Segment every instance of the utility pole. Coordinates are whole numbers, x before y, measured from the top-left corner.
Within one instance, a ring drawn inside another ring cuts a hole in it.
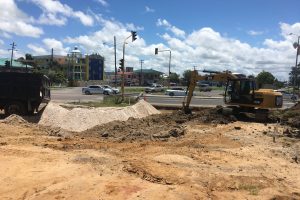
[[[11,50],[11,56],[10,67],[14,66],[13,65],[12,60],[13,62],[13,55],[16,45],[14,42],[11,44],[9,44],[13,47],[9,50]]]
[[[116,61],[117,63],[116,58],[116,36],[114,36],[114,51],[115,65],[115,87],[117,87],[117,66]]]
[[[298,67],[298,62],[299,48],[300,50],[299,45],[299,40],[300,36],[298,36],[297,46],[296,51],[296,56],[295,71],[294,80],[293,93],[294,97],[295,95],[295,91],[297,78],[298,73],[297,75]]]
[[[142,66],[144,62],[145,61],[141,59],[140,62],[141,66],[140,77],[140,86],[144,85],[143,84],[143,73]]]
[[[53,60],[54,54],[53,56],[54,52],[53,47],[51,50],[51,55],[50,68],[54,67],[53,66]]]

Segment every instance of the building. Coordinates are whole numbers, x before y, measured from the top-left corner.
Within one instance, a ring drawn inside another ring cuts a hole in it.
[[[42,68],[48,68],[54,66],[52,67],[62,66],[66,66],[67,62],[67,56],[55,55],[43,55],[39,56],[32,56],[33,59],[37,66],[41,67]]]
[[[6,58],[0,58],[0,70],[3,71],[21,71],[28,70],[32,69],[32,66],[28,64],[25,64],[19,61],[15,60],[13,60],[11,67],[10,64],[10,59]]]
[[[67,75],[69,80],[88,80],[88,69],[85,58],[79,49],[75,45],[75,47],[67,56],[67,68],[68,66]]]
[[[140,85],[149,85],[153,83],[157,83],[161,81],[162,78],[161,78],[164,73],[151,69],[143,69],[141,70],[134,70],[134,73],[139,80]]]
[[[133,70],[133,68],[131,67],[126,67],[126,71],[124,73],[125,85],[137,86],[138,85],[142,86],[145,85],[149,85],[153,83],[156,83],[161,82],[163,73],[152,69],[143,69],[141,74],[141,70]],[[121,84],[122,71],[118,71],[116,76],[114,72],[106,72],[106,79],[108,83],[114,85],[116,80],[118,86],[119,85]]]
[[[98,54],[91,54],[93,55],[86,56],[87,61],[88,65],[87,64],[88,70],[88,74],[89,80],[103,80],[104,76],[104,57]]]
[[[103,80],[104,76],[104,57],[98,54],[87,55],[83,55],[80,50],[76,46],[67,56],[68,75],[68,79],[71,80],[83,81],[94,80]]]
[[[139,85],[138,78],[136,75],[133,71],[133,67],[127,67],[125,68],[124,77],[124,81],[125,85]],[[119,86],[121,85],[122,79],[122,74],[124,74],[120,71],[118,71],[116,75],[115,72],[105,72],[105,75],[107,83],[113,85],[117,84]]]

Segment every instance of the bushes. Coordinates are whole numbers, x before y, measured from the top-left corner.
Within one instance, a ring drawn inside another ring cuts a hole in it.
[[[130,96],[124,97],[124,101],[122,101],[122,96],[120,95],[107,95],[109,96],[104,96],[103,100],[103,104],[111,105],[116,104],[116,105],[121,104],[125,105],[123,104],[131,105],[136,103],[137,101],[135,97]]]

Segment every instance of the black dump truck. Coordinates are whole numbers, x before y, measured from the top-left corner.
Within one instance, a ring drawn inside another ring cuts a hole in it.
[[[36,109],[37,111],[41,103],[48,103],[50,100],[50,83],[49,78],[44,75],[39,74],[30,72],[20,72],[4,71],[0,71],[0,109],[5,111],[5,115],[17,114],[20,115],[32,115]]]

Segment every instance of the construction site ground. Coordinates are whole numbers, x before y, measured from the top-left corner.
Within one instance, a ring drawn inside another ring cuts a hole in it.
[[[257,123],[250,120],[236,120],[231,117],[221,118],[207,109],[191,115],[170,111],[140,119],[131,118],[126,121],[115,121],[80,132],[71,132],[57,128],[47,127],[25,121],[20,116],[12,116],[1,121],[0,126],[0,199],[44,200],[53,199],[89,199],[93,200],[112,199],[223,199],[300,199],[300,146],[299,138],[287,136],[283,134],[290,127],[273,123]],[[29,119],[33,123],[36,119]]]

